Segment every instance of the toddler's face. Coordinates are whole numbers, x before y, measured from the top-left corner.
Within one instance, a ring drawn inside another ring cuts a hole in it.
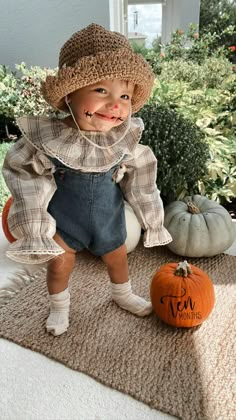
[[[113,80],[105,80],[95,84],[77,90],[69,95],[69,102],[75,118],[81,130],[90,131],[96,131],[107,132],[112,128],[121,124],[128,117],[131,107],[131,100],[134,88],[133,83],[115,79]]]

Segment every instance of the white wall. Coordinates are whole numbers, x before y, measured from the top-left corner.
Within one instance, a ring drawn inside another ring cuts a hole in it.
[[[0,64],[10,65],[13,69],[15,64],[23,61],[28,65],[36,65],[50,67],[57,67],[59,51],[64,42],[75,32],[93,22],[100,24],[108,29],[110,28],[109,0],[4,0],[0,0]]]
[[[166,3],[163,4],[162,15],[162,43],[166,43],[170,41],[171,33],[178,29],[185,31],[187,31],[190,23],[199,24],[200,4],[200,0],[166,0]]]

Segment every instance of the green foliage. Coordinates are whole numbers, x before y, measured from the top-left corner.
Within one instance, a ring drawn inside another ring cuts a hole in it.
[[[154,75],[158,75],[161,73],[162,69],[162,54],[157,53],[153,50],[149,50],[146,57],[145,58],[148,62],[152,68],[153,72],[156,74]]]
[[[224,113],[221,113],[214,119],[197,120],[197,124],[202,130],[206,134],[206,138],[210,148],[210,159],[208,162],[208,174],[198,183],[200,193],[208,196],[212,199],[224,204],[227,200],[229,202],[236,197],[236,137],[232,134],[227,137],[222,136],[222,131],[217,130],[220,120],[223,121]],[[217,128],[210,128],[215,127]]]
[[[200,30],[203,30],[208,28],[212,23],[212,22],[216,20],[225,12],[230,13],[234,8],[233,2],[229,0],[201,0],[200,3]]]
[[[9,142],[5,143],[0,144],[0,211],[1,213],[6,202],[10,195],[10,193],[5,183],[4,179],[2,175],[2,167],[5,156],[8,150],[9,150],[13,143]]]
[[[217,33],[205,32],[199,36],[197,25],[190,24],[188,31],[186,32],[179,29],[172,33],[171,41],[165,45],[161,45],[161,52],[158,57],[161,63],[167,61],[181,59],[185,61],[190,61],[194,63],[202,64],[209,56],[218,57],[228,57],[231,51],[227,48],[223,46],[216,47],[216,43],[220,36]],[[157,54],[155,58],[151,50],[147,57],[153,67],[155,73]],[[232,27],[227,29],[232,30]]]
[[[41,81],[45,80],[46,76],[55,74],[55,70],[43,69],[37,66],[32,67],[28,68],[24,62],[19,65],[15,65],[18,72],[17,99],[16,104],[14,108],[14,116],[15,118],[19,117],[23,115],[38,115],[42,114],[49,115],[52,113],[52,110],[43,98],[40,91]]]
[[[4,116],[6,118],[10,119],[14,119],[14,108],[17,102],[18,95],[17,93],[17,89],[18,83],[14,73],[7,67],[3,65],[0,65],[0,115]]]
[[[144,121],[145,129],[140,143],[150,146],[158,160],[158,169],[157,184],[162,194],[163,201],[166,204],[176,199],[180,199],[186,195],[190,195],[196,191],[198,182],[206,172],[206,162],[209,157],[208,147],[204,140],[204,136],[195,124],[180,115],[175,111],[164,105],[160,105],[156,103],[150,103],[143,108],[138,114]]]
[[[157,53],[161,54],[161,36],[158,35],[153,41],[152,44],[152,48],[155,53]]]
[[[201,0],[200,7],[200,25],[199,23],[200,36],[208,32],[213,34],[214,32],[217,36],[211,46],[215,48],[219,47],[223,45],[227,47],[236,45],[236,33],[235,29],[236,15],[236,4],[235,0]]]
[[[201,65],[190,61],[185,62],[185,60],[181,58],[176,60],[168,61],[163,62],[161,68],[158,79],[159,81],[172,82],[174,81],[188,83],[188,88],[194,89],[203,88],[216,88],[220,87],[221,90],[229,88],[229,84],[235,80],[235,76],[232,64],[224,57],[219,58],[211,57],[205,60]]]
[[[146,45],[141,45],[137,43],[137,42],[133,40],[129,40],[130,43],[134,52],[140,54],[145,58],[147,57],[148,53],[149,50],[144,46]]]
[[[0,65],[0,116],[6,120],[15,122],[16,118],[25,114],[32,115],[44,114],[49,115],[53,114],[53,110],[44,100],[40,92],[41,81],[45,79],[47,74],[55,74],[55,70],[43,69],[37,66],[28,68],[24,62],[19,65],[16,65],[16,71],[14,72],[4,65]]]
[[[208,174],[201,179],[198,183],[199,192],[206,195],[210,198],[219,201],[222,205],[227,201],[231,201],[236,195],[236,158],[235,154],[236,142],[235,132],[236,124],[236,76],[233,70],[232,64],[225,59],[208,58],[202,66],[191,63],[184,63],[182,59],[163,63],[163,70],[156,80],[151,101],[168,106],[176,110],[180,114],[189,119],[198,126],[204,135],[207,143],[210,149],[210,158],[207,163],[208,170]]]

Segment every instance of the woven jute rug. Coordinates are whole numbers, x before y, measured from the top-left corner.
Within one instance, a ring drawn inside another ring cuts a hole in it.
[[[213,258],[189,259],[189,262],[198,266],[208,273],[214,283],[216,298],[216,304],[210,316],[201,326],[190,329],[179,329],[163,324],[154,313],[145,318],[139,318],[121,309],[111,300],[109,290],[109,281],[106,269],[102,261],[86,253],[81,253],[77,258],[76,266],[70,281],[71,299],[70,327],[64,335],[57,337],[47,334],[45,330],[45,321],[48,315],[48,305],[45,274],[43,270],[26,286],[11,298],[0,310],[0,336],[10,340],[22,346],[41,353],[73,369],[87,374],[104,384],[115,389],[128,394],[152,407],[171,414],[181,419],[198,420],[227,420],[236,418],[235,347],[236,257],[222,254]],[[134,252],[129,255],[130,274],[135,292],[148,298],[151,279],[155,271],[165,262],[182,260],[163,247],[146,249],[140,244]]]

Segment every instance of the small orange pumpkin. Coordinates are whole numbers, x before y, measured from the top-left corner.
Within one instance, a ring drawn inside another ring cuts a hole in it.
[[[169,263],[162,266],[154,275],[151,283],[150,294],[153,308],[160,319],[170,325],[177,327],[193,327],[201,324],[208,317],[212,310],[215,302],[215,297],[213,285],[207,274],[199,268],[184,261],[179,263]]]
[[[16,240],[12,235],[9,230],[7,221],[9,210],[13,201],[13,197],[10,197],[6,203],[3,209],[2,216],[2,228],[5,235],[7,239],[10,243],[14,242]]]

